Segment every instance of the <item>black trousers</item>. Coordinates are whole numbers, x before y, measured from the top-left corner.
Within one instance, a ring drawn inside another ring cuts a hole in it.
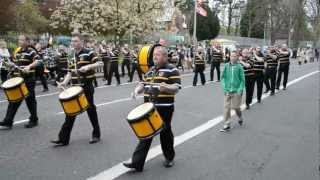
[[[8,71],[4,69],[0,69],[1,82],[3,83],[4,82],[8,79]]]
[[[30,77],[31,78],[26,78],[24,79],[28,90],[30,95],[25,98],[26,104],[30,114],[29,118],[30,122],[38,122],[37,109],[37,103],[35,95],[35,79],[33,76],[32,78]],[[6,124],[11,125],[13,124],[13,121],[17,111],[20,106],[22,102],[23,101],[18,101],[20,102],[9,102],[6,114],[4,120],[3,120]]]
[[[276,77],[277,69],[275,68],[267,68],[265,74],[265,78],[264,82],[266,86],[266,89],[267,91],[272,90],[270,91],[274,93],[275,91]]]
[[[211,62],[213,63],[211,63],[210,74],[210,80],[213,81],[214,77],[214,71],[216,68],[217,72],[217,78],[219,82],[220,80],[220,63]]]
[[[109,68],[110,64],[108,59],[106,58],[103,59],[104,66],[103,67],[104,79],[107,80],[108,80],[108,76]]]
[[[39,79],[44,89],[48,89],[48,85],[46,77],[44,75],[44,66],[42,65],[38,66],[35,68],[35,70],[36,78]]]
[[[246,95],[246,105],[250,105],[252,102],[254,89],[255,81],[255,77],[253,76],[246,76],[245,79]]]
[[[87,113],[88,115],[93,128],[92,137],[96,137],[100,138],[100,128],[98,120],[98,117],[95,104],[94,103],[94,88],[92,82],[86,82],[85,85],[82,86],[87,99],[89,104],[89,108],[87,109]],[[76,116],[69,116],[67,115],[58,136],[60,141],[68,143],[70,141],[70,137],[73,126],[76,119]]]
[[[283,87],[286,87],[287,85],[289,70],[289,65],[284,65],[286,66],[281,66],[279,67],[277,81],[276,88],[279,89],[282,77],[282,74],[284,74],[283,83]]]
[[[173,160],[175,156],[174,143],[174,136],[171,127],[172,116],[174,111],[174,106],[171,106],[167,107],[157,107],[157,109],[164,122],[164,128],[160,133],[160,141],[162,150],[164,155],[167,160]],[[152,142],[153,138],[148,138],[150,139],[140,140],[133,154],[132,159],[132,163],[136,166],[134,167],[143,168],[146,158]]]
[[[110,65],[110,71],[108,75],[108,83],[106,84],[110,85],[112,83],[112,79],[113,73],[114,73],[117,80],[117,83],[120,84],[120,78],[118,66],[118,62],[111,62]]]
[[[56,77],[55,73],[57,68],[55,67],[51,67],[47,69],[50,71],[49,74],[51,79],[55,79],[55,75]]]
[[[67,73],[67,71],[62,69],[68,69],[65,67],[58,67],[56,71],[57,75],[56,76],[56,81],[60,82],[62,77],[63,79],[64,77]]]
[[[184,62],[183,58],[180,58],[177,65],[177,69],[178,68],[182,67],[181,68],[184,73],[184,69],[183,60]]]
[[[264,76],[263,72],[262,71],[260,72],[255,72],[255,82],[257,85],[257,98],[259,102],[261,100],[263,88]]]
[[[198,75],[199,73],[200,75],[200,77],[202,85],[204,85],[206,82],[204,72],[205,67],[204,66],[206,65],[195,65],[194,75],[193,84],[195,86],[197,85]]]
[[[132,69],[130,75],[130,82],[134,81],[133,80],[134,72],[137,71],[138,73],[138,75],[141,82],[142,78],[142,73],[140,68],[138,64],[136,63],[132,63]]]
[[[130,68],[130,60],[128,59],[124,59],[121,66],[122,74],[123,78],[125,75],[125,66],[127,69],[129,79],[130,77],[130,71],[131,73]]]

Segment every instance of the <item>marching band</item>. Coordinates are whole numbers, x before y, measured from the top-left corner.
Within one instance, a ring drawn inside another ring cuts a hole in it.
[[[207,55],[210,65],[210,81],[214,80],[214,70],[217,70],[217,82],[220,82],[220,66],[224,61],[224,68],[221,79],[225,92],[225,124],[221,131],[230,131],[230,112],[231,108],[235,109],[239,119],[239,124],[242,125],[243,121],[239,107],[241,102],[242,90],[245,90],[246,100],[245,99],[246,108],[250,110],[255,84],[257,84],[257,95],[258,103],[261,103],[264,83],[266,88],[265,92],[275,96],[275,91],[279,89],[282,80],[283,89],[286,90],[290,64],[290,52],[286,44],[279,47],[269,47],[264,50],[260,47],[246,48],[240,50],[224,52],[220,45],[214,44],[206,50],[200,46],[187,49],[181,46],[170,50],[159,44],[130,49],[128,45],[122,47],[103,44],[98,47],[98,52],[85,46],[83,37],[79,34],[73,34],[71,41],[71,51],[65,46],[60,44],[55,52],[50,44],[45,47],[39,44],[34,47],[29,44],[29,38],[25,35],[20,35],[18,39],[19,46],[11,59],[9,52],[4,50],[6,45],[2,41],[0,45],[0,63],[2,86],[9,103],[4,119],[0,123],[1,129],[12,129],[15,115],[23,100],[25,100],[30,114],[29,121],[24,127],[32,128],[38,125],[39,121],[37,110],[37,101],[35,95],[36,77],[40,78],[43,85],[44,91],[48,91],[47,76],[54,80],[54,84],[61,90],[59,97],[62,107],[66,115],[65,120],[58,135],[58,139],[50,141],[57,146],[65,146],[69,144],[72,129],[77,115],[86,110],[93,129],[89,143],[93,144],[101,141],[101,135],[97,111],[94,101],[94,86],[96,69],[102,68],[104,72],[103,76],[106,81],[106,85],[111,85],[113,73],[117,81],[117,85],[121,85],[119,70],[119,57],[123,56],[121,67],[123,77],[127,68],[128,82],[132,82],[136,70],[140,81],[132,94],[132,99],[143,92],[145,102],[130,112],[127,118],[129,124],[139,139],[139,143],[132,156],[132,161],[124,163],[125,167],[141,172],[143,170],[146,157],[154,136],[160,133],[160,140],[163,153],[165,157],[164,167],[173,167],[175,154],[174,145],[174,136],[172,131],[171,124],[174,108],[175,95],[181,87],[180,67],[184,71],[183,64],[189,62],[189,58],[193,59],[191,66],[194,70],[193,86],[196,87],[199,73],[202,85],[206,85],[205,71]],[[239,86],[233,89],[234,82],[236,77]],[[235,72],[241,76],[234,76]]]

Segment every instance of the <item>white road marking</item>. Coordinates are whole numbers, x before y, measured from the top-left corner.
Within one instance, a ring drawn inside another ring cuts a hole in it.
[[[223,121],[223,116],[221,115],[217,117],[206,122],[201,125],[190,130],[176,137],[174,141],[175,143],[174,147],[175,146],[177,146],[197,136],[214,127]],[[131,159],[127,159],[126,161],[121,162],[118,164],[100,173],[95,176],[88,178],[88,180],[109,180],[114,179],[130,171],[130,169],[125,168],[122,164],[122,163],[127,161],[131,161]],[[161,145],[154,146],[156,147],[151,148],[149,152],[147,157],[146,162],[152,159],[153,159],[159,155],[162,154]],[[290,86],[306,78],[315,74],[319,73],[320,71],[315,71],[310,73],[293,80],[288,83],[287,86]],[[265,94],[262,97],[263,100],[271,95]],[[245,110],[245,106],[243,103],[241,106],[241,110]],[[257,99],[255,97],[252,104],[253,104],[257,103]],[[235,112],[232,112],[232,116],[234,116]],[[283,89],[282,86],[281,89]]]

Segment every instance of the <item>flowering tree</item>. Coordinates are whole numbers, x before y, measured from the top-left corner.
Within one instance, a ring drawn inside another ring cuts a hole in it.
[[[51,17],[51,26],[56,32],[63,33],[69,33],[75,30],[88,33],[95,35],[104,35],[108,34],[117,35],[121,37],[131,31],[133,35],[140,36],[153,30],[158,18],[163,10],[163,6],[162,5],[164,0],[151,0],[147,1],[133,0],[111,0],[107,1],[103,0],[62,0],[60,5],[54,12]]]

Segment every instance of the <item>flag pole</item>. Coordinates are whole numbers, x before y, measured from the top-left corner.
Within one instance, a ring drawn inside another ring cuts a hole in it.
[[[198,0],[195,0],[194,13],[194,22],[193,27],[194,25],[193,30],[193,36],[194,52],[194,57],[195,59],[195,54],[197,50],[197,39],[196,35],[197,29],[197,6]]]

